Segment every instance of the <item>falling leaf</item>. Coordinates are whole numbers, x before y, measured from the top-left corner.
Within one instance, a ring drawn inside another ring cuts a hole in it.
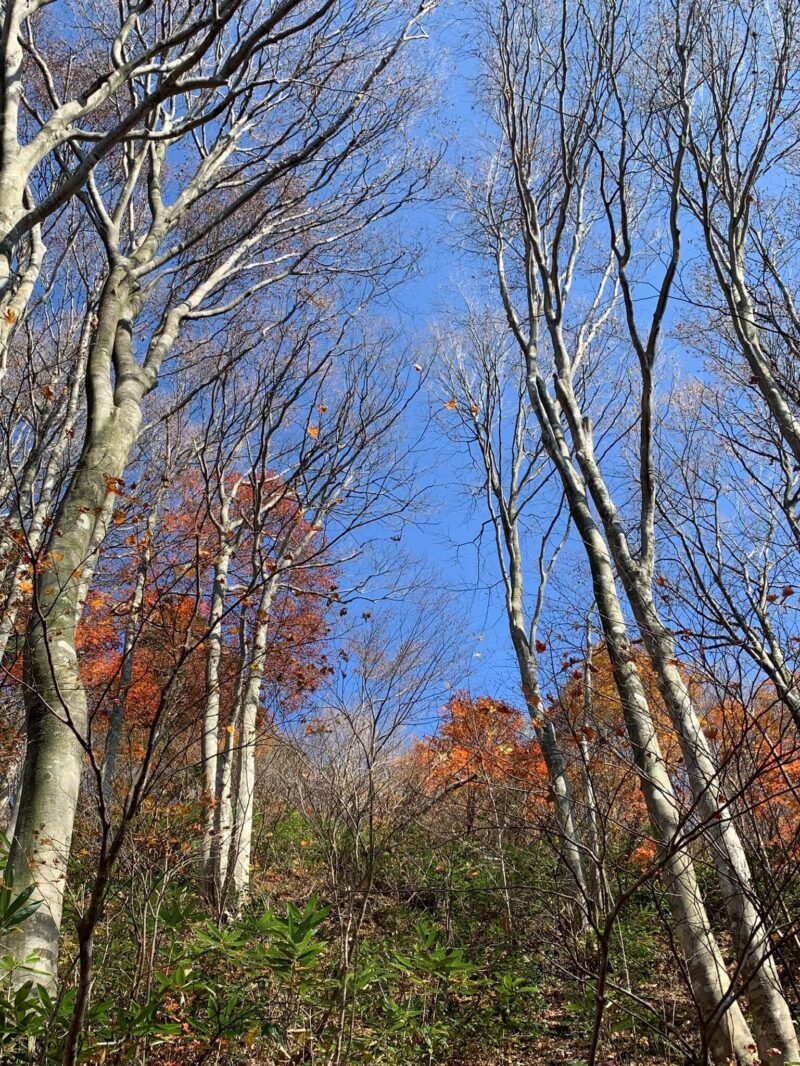
[[[44,397],[49,401],[55,400],[55,393],[50,385],[44,385],[41,390]]]
[[[537,640],[535,645],[537,653],[544,653],[547,648],[547,643],[541,640]]]
[[[9,307],[4,312],[3,316],[4,320],[8,325],[12,325],[16,322],[17,318],[17,312],[13,308]]]
[[[479,408],[477,404],[473,403],[470,408],[471,414],[474,416],[478,414],[479,410]]]
[[[20,592],[24,593],[28,593],[32,592],[33,588],[33,581],[26,579],[17,582]]]
[[[458,405],[456,399],[452,399],[444,402],[444,407],[448,410],[456,410]]]
[[[320,431],[318,426],[310,425],[307,430],[308,435],[314,439],[318,438]]]
[[[328,411],[328,407],[324,404],[320,404],[319,406],[318,404],[318,410],[321,415],[326,413]]]

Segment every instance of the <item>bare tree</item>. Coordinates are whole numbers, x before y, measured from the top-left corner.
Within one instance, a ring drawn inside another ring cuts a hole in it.
[[[440,599],[431,611],[432,589],[422,587],[424,598],[416,604],[410,596],[403,604],[402,615],[384,606],[376,619],[366,616],[339,649],[339,669],[319,694],[294,739],[286,738],[290,791],[298,808],[307,816],[324,852],[328,872],[326,888],[333,902],[339,926],[340,962],[337,975],[341,983],[335,1062],[346,1062],[355,1031],[360,986],[357,976],[362,965],[361,943],[364,926],[373,908],[387,857],[402,835],[452,788],[426,789],[409,764],[408,747],[413,736],[442,697],[446,680],[458,658],[456,630],[440,626],[449,606]]]
[[[366,6],[321,4],[294,18],[298,3],[280,4],[265,21],[269,26],[258,61],[246,64],[208,126],[198,127],[193,117],[206,106],[204,93],[184,86],[183,95],[162,101],[148,119],[148,137],[109,160],[105,169],[88,177],[82,199],[105,247],[109,263],[93,321],[86,381],[87,414],[82,453],[56,510],[47,547],[52,566],[37,576],[26,646],[27,747],[18,820],[10,861],[18,885],[34,884],[42,905],[20,931],[15,951],[40,954],[44,973],[53,973],[64,885],[87,723],[86,704],[75,647],[75,634],[97,549],[106,534],[131,451],[139,435],[145,399],[156,386],[166,359],[174,367],[190,364],[204,325],[256,313],[260,293],[306,268],[322,278],[342,271],[354,276],[383,262],[377,241],[359,262],[352,239],[377,219],[392,213],[427,180],[429,162],[404,141],[421,83],[396,62],[428,4],[398,12],[389,4],[377,0]],[[228,81],[224,38],[214,47],[211,77]],[[239,357],[239,338],[230,332],[229,362]],[[379,103],[373,91],[379,84],[388,88]],[[396,248],[387,262],[397,264]]]
[[[443,427],[467,450],[481,480],[480,488],[493,538],[505,595],[506,613],[526,707],[546,763],[553,792],[561,858],[565,873],[565,896],[584,917],[590,895],[565,756],[543,701],[539,677],[537,644],[545,648],[537,634],[544,606],[545,587],[567,533],[560,500],[541,502],[542,491],[553,478],[537,432],[532,434],[532,416],[519,361],[509,351],[501,324],[470,309],[462,333],[450,332],[438,340],[439,385],[444,401]],[[526,523],[538,521],[543,526],[534,563],[527,561],[523,543]],[[533,601],[526,597],[525,572],[536,567]]]
[[[502,141],[499,158],[511,168],[508,181],[498,164],[491,170],[485,203],[478,203],[488,251],[496,260],[502,304],[526,365],[529,395],[548,451],[562,479],[572,518],[587,550],[599,615],[658,840],[666,848],[680,821],[666,771],[653,792],[654,769],[664,766],[631,655],[625,617],[614,582],[617,569],[681,745],[695,801],[708,827],[708,841],[723,888],[727,910],[749,987],[761,1059],[780,1063],[797,1055],[796,1037],[772,955],[768,929],[760,915],[744,848],[717,781],[717,772],[689,692],[676,664],[674,639],[656,607],[655,496],[656,356],[680,258],[679,210],[689,122],[684,100],[695,28],[695,6],[669,7],[635,28],[625,7],[609,10],[582,5],[576,30],[561,12],[535,13],[526,5],[508,3],[490,24],[489,32],[495,51],[486,76]],[[612,493],[591,421],[580,402],[586,365],[596,333],[615,320],[620,307],[619,331],[633,355],[640,385],[635,429],[638,496],[632,532]],[[670,892],[686,956],[694,961],[693,984],[702,1016],[715,1027],[718,1004],[727,997],[728,980],[687,860]],[[711,1041],[716,1057],[752,1061],[755,1047],[737,1004]],[[640,145],[658,137],[662,161],[658,180],[639,165]],[[641,252],[665,213],[670,223],[659,244],[660,264]],[[644,312],[638,307],[640,283],[655,294]],[[538,318],[546,324],[547,348],[538,342]],[[705,959],[698,959],[698,939],[709,947]],[[553,390],[545,376],[552,367]]]

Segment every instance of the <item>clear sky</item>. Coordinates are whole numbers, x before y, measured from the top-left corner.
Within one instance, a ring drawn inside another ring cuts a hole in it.
[[[409,523],[403,532],[402,546],[435,576],[437,586],[451,596],[463,646],[463,673],[452,678],[454,686],[467,686],[474,695],[487,694],[521,704],[520,685],[511,647],[493,540],[487,533],[480,549],[477,542],[483,517],[482,501],[469,499],[468,488],[476,482],[465,455],[433,423],[428,426],[418,458],[422,481],[430,486],[428,514]],[[477,267],[460,251],[448,184],[454,168],[469,164],[469,155],[485,152],[486,121],[473,105],[471,81],[476,72],[468,23],[449,3],[425,24],[431,39],[424,45],[438,71],[441,106],[435,111],[439,127],[429,131],[432,137],[445,136],[449,144],[437,178],[438,200],[416,205],[404,214],[402,224],[418,230],[424,250],[418,276],[393,292],[387,313],[399,322],[410,361],[430,366],[432,325],[446,322],[450,310],[459,308],[462,293],[479,293],[482,283]],[[560,558],[559,573],[550,590],[551,615],[565,594],[574,597],[579,556],[571,547]],[[443,404],[432,379],[410,414],[411,430],[422,429]]]

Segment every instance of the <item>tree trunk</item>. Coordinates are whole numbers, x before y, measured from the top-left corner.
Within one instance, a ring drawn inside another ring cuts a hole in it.
[[[238,750],[235,830],[233,834],[230,868],[231,881],[237,908],[245,901],[249,892],[255,785],[255,748],[257,736],[257,715],[262,684],[265,672],[269,614],[278,586],[278,578],[274,574],[264,585],[257,612],[257,626],[243,694],[241,721],[241,733]]]
[[[640,678],[632,659],[630,642],[614,584],[610,563],[595,555],[593,570],[596,597],[606,643],[643,794],[660,852],[665,857],[664,874],[666,893],[675,924],[675,931],[688,967],[693,992],[715,1061],[726,1064],[730,1061],[747,1066],[755,1062],[752,1036],[736,1000],[720,1015],[720,1007],[729,991],[730,981],[722,956],[711,927],[690,857],[680,841],[684,828]]]
[[[214,578],[208,627],[206,670],[206,698],[202,726],[201,751],[203,786],[203,831],[200,874],[201,891],[210,901],[214,896],[215,874],[213,857],[216,852],[214,840],[216,818],[215,809],[218,799],[218,779],[220,696],[220,668],[222,652],[222,621],[224,614],[232,547],[226,538],[226,531],[224,523],[220,533],[220,549],[215,564]]]
[[[39,967],[48,983],[54,980],[66,874],[87,735],[87,703],[74,642],[82,607],[80,592],[86,587],[87,569],[91,569],[96,522],[104,523],[109,517],[114,495],[108,493],[106,477],[120,478],[139,422],[133,424],[105,435],[86,451],[54,521],[53,544],[61,558],[39,577],[36,590],[37,603],[26,636],[24,667],[27,742],[18,815],[9,863],[18,890],[32,884],[42,905],[12,937],[7,948],[22,960],[34,951],[40,958]]]
[[[527,706],[544,759],[553,796],[556,822],[559,834],[560,856],[566,873],[564,890],[567,898],[575,901],[575,909],[584,924],[588,915],[589,891],[584,869],[582,850],[579,841],[571,791],[566,771],[566,765],[553,723],[544,711],[539,691],[537,668],[529,649],[516,636],[515,647]]]
[[[234,830],[233,794],[234,780],[234,758],[237,750],[237,743],[241,741],[243,703],[248,673],[247,650],[247,630],[248,620],[246,608],[241,610],[239,632],[239,673],[233,715],[227,727],[224,747],[218,758],[218,766],[213,844],[211,859],[214,879],[214,901],[220,918],[225,913],[231,888],[229,872]]]
[[[693,703],[676,663],[673,637],[660,620],[653,597],[653,550],[640,561],[632,557],[626,534],[594,454],[590,425],[582,415],[570,381],[563,377],[558,380],[558,403],[566,416],[580,468],[598,512],[615,563],[657,679],[659,689],[677,734],[698,813],[705,823],[731,929],[747,988],[761,1060],[770,1066],[781,1066],[800,1057],[795,1031],[770,948],[769,935],[753,901],[755,892],[747,858],[735,824],[720,794],[718,776]]]
[[[800,1060],[800,1047],[772,952],[770,935],[772,928],[763,920],[755,903],[757,896],[745,850],[734,820],[735,812],[726,802],[720,791],[718,774],[692,700],[676,664],[673,639],[658,618],[654,604],[645,596],[636,600],[644,644],[655,670],[659,688],[679,738],[685,766],[699,813],[708,827],[713,860],[718,874],[756,1033],[760,1057],[765,1066],[778,1066]]]
[[[37,578],[33,610],[26,637],[24,664],[27,739],[18,816],[8,864],[18,890],[33,884],[40,908],[10,936],[4,948],[20,960],[37,953],[43,983],[54,984],[65,882],[87,736],[87,703],[76,652],[76,633],[96,556],[96,550],[114,506],[114,482],[121,478],[140,428],[142,383],[130,381],[119,387],[120,395],[115,399],[108,370],[119,327],[129,333],[134,311],[126,279],[118,274],[107,283],[88,373],[89,419],[83,453],[54,519],[48,547],[49,565]]]
[[[609,551],[591,512],[583,484],[572,463],[555,408],[538,380],[529,376],[529,391],[549,452],[561,477],[570,511],[586,551],[592,577],[594,595],[640,783],[656,841],[664,858],[664,882],[677,937],[686,961],[699,1017],[715,1062],[726,1065],[732,1060],[739,1066],[753,1066],[755,1043],[737,1001],[721,1009],[729,994],[730,981],[706,911],[690,856],[681,842],[684,828],[645,694],[631,654],[630,640],[620,603]]]

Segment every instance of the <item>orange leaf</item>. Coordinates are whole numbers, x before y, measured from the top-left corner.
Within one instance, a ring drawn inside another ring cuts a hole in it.
[[[9,307],[5,311],[3,315],[4,320],[8,325],[12,325],[16,322],[17,318],[17,314],[14,309]]]
[[[448,410],[456,410],[458,405],[456,399],[452,399],[445,402],[444,407]]]
[[[319,405],[318,406],[318,410],[320,414],[324,414],[327,412],[328,408],[325,404],[321,404]]]
[[[307,430],[308,435],[315,439],[319,437],[319,433],[320,431],[318,426],[310,425]]]

